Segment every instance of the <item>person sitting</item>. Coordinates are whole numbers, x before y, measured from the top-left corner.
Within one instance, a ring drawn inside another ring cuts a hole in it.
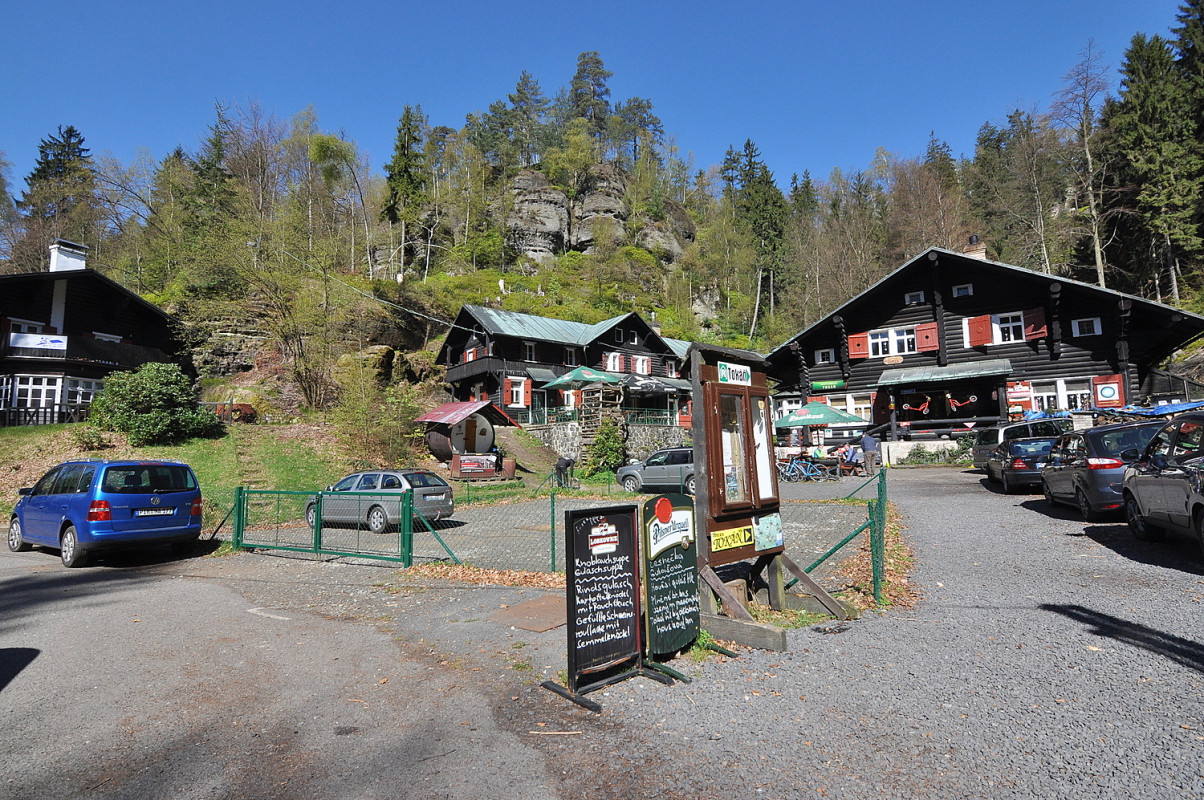
[[[808,457],[813,460],[818,460],[823,459],[825,455],[822,446],[817,443],[808,451]]]
[[[863,474],[863,468],[861,452],[855,447],[850,446],[843,460],[842,467],[842,473],[846,474],[857,475]]]

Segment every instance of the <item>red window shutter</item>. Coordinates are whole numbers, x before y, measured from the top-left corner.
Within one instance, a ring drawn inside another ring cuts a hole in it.
[[[869,355],[869,350],[868,333],[851,334],[848,339],[849,358],[867,358]]]
[[[969,342],[971,347],[977,347],[987,345],[993,343],[994,335],[991,323],[991,319],[989,315],[969,318]]]
[[[524,405],[531,406],[532,390],[533,383],[531,379],[528,379],[523,381],[523,393]]]
[[[934,322],[916,325],[915,330],[918,352],[925,352],[937,351],[940,347],[938,328],[938,324]]]
[[[1043,338],[1048,335],[1044,307],[1038,307],[1023,312],[1024,326],[1024,336],[1026,341]]]
[[[509,378],[505,378],[503,382],[501,401],[505,404],[509,404],[511,396],[511,382]]]

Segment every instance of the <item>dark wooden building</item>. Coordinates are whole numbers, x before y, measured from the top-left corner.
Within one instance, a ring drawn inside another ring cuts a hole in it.
[[[780,380],[779,395],[799,402],[820,399],[861,416],[873,425],[890,425],[891,439],[922,431],[944,433],[996,421],[1018,411],[1082,410],[1155,400],[1169,383],[1159,366],[1176,351],[1204,333],[1204,317],[1120,292],[936,248],[920,255],[771,352],[767,360]]]
[[[637,313],[628,313],[592,325],[467,304],[462,307],[439,353],[437,363],[445,365],[453,397],[456,401],[489,400],[520,423],[553,421],[558,411],[575,409],[581,400],[580,390],[571,386],[543,389],[548,383],[578,367],[590,367],[618,376],[649,376],[673,388],[655,397],[645,395],[631,402],[644,405],[649,412],[663,412],[667,422],[688,424],[689,382],[679,376],[689,343],[661,336],[657,326],[646,321]]]
[[[0,404],[0,425],[19,425],[77,421],[86,417],[86,410],[108,373],[134,369],[148,362],[170,362],[178,346],[171,316],[108,278],[85,266],[86,247],[59,240],[51,248],[51,271],[0,276]]]

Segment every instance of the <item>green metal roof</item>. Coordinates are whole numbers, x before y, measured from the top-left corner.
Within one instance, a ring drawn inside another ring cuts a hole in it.
[[[904,368],[884,371],[878,381],[878,386],[888,386],[915,383],[927,383],[999,375],[1007,375],[1013,371],[1009,359],[992,359],[962,364],[939,367],[920,367]]]

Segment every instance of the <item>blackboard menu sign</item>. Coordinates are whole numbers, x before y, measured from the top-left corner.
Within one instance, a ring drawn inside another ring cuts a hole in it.
[[[693,500],[686,495],[670,494],[649,500],[643,507],[645,607],[647,620],[647,646],[650,654],[657,655],[673,653],[687,646],[697,639],[700,629],[700,611]]]
[[[640,649],[637,567],[638,552],[636,505],[566,511],[565,516],[567,539],[566,555],[567,571],[569,689],[575,692],[581,690],[581,677],[632,660],[638,661]]]

